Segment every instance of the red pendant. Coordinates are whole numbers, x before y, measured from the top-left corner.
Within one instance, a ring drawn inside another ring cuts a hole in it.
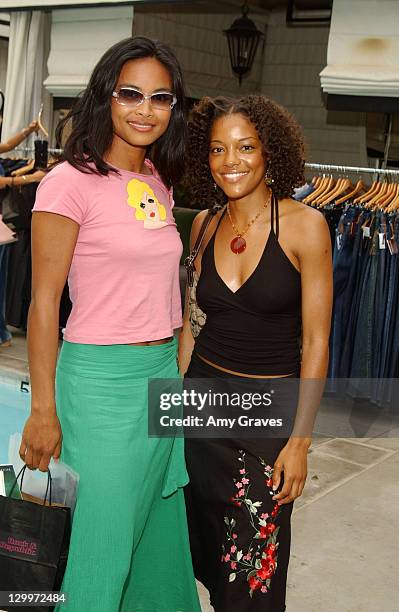
[[[240,236],[238,236],[233,239],[230,244],[230,247],[233,253],[238,254],[242,253],[246,248],[246,242],[244,238]]]

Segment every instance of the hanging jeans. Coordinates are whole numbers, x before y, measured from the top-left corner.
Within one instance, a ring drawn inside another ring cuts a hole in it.
[[[342,311],[342,320],[344,324],[343,337],[343,346],[341,354],[339,369],[339,376],[345,378],[349,378],[353,355],[353,343],[354,332],[356,328],[360,304],[362,283],[365,271],[365,263],[367,260],[367,253],[369,246],[369,238],[363,236],[363,227],[370,219],[371,213],[362,210],[356,221],[352,260]]]
[[[379,375],[381,377],[379,384],[377,398],[378,403],[384,403],[391,402],[397,396],[398,390],[394,380],[389,380],[391,377],[396,378],[398,375],[396,368],[398,360],[399,348],[399,307],[398,303],[399,297],[399,255],[396,251],[399,251],[399,224],[397,215],[392,215],[388,222],[387,233],[387,238],[397,245],[394,252],[389,252],[387,257],[389,265],[389,270],[387,276],[387,299],[384,319],[385,323],[383,334],[382,345],[383,349]]]
[[[363,379],[362,383],[355,393],[356,397],[366,398],[379,406],[393,401],[396,391],[388,379],[398,375],[399,355],[399,218],[397,211],[389,214],[382,210],[374,211],[348,205],[341,217],[336,234],[334,257],[334,301],[332,330],[330,340],[329,391],[343,391],[347,388],[345,380],[350,378]]]
[[[334,253],[333,267],[334,269],[334,297],[332,329],[330,340],[330,354],[329,377],[334,378],[339,377],[339,367],[344,337],[344,332],[343,309],[345,298],[345,293],[352,264],[353,252],[353,225],[357,215],[357,211],[355,207],[350,207],[342,216],[337,229],[336,240],[336,247]]]
[[[373,330],[375,311],[375,299],[377,283],[378,265],[378,228],[372,230],[372,239],[370,242],[369,249],[363,281],[359,313],[354,339],[353,359],[351,368],[350,377],[371,379],[372,374],[373,344]],[[364,391],[366,396],[370,392],[365,383]]]
[[[399,273],[399,254],[396,254],[391,265],[391,281],[393,286],[392,291],[392,320],[390,329],[388,334],[390,339],[389,350],[385,375],[391,377],[397,375],[397,367],[399,355]],[[399,251],[399,217],[397,214],[394,223],[394,234],[396,239],[396,243]]]
[[[379,236],[377,255],[378,262],[375,301],[375,317],[373,329],[373,344],[372,377],[377,378],[379,374],[384,347],[382,345],[382,341],[384,329],[384,323],[386,319],[386,311],[388,296],[388,285],[390,261],[389,262],[390,255],[386,241],[387,233],[387,222],[386,215],[381,212],[377,212],[377,229]]]

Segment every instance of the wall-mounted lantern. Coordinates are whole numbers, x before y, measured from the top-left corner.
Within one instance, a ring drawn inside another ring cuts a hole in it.
[[[252,67],[259,42],[263,35],[261,31],[257,29],[255,24],[248,16],[249,8],[246,1],[242,8],[242,16],[234,21],[230,28],[224,31],[228,41],[230,59],[232,70],[238,77],[241,86],[243,76],[249,73]]]

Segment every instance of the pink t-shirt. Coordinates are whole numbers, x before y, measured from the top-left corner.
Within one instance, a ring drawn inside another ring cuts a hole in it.
[[[150,161],[146,160],[147,167],[153,172],[151,176],[123,170],[104,176],[82,173],[66,162],[59,164],[40,182],[33,210],[57,213],[75,221],[81,226],[68,277],[70,296],[73,305],[64,333],[65,341],[101,345],[132,343],[155,340],[172,336],[174,329],[182,326],[179,280],[179,262],[182,252],[182,245],[172,212],[174,203],[171,192],[165,186]]]

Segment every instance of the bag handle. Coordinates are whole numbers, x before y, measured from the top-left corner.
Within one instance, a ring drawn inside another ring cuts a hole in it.
[[[49,494],[49,506],[53,505],[52,504],[52,480],[51,473],[49,469],[47,469],[47,474],[48,474],[46,490],[44,499],[43,504],[44,505],[46,504],[48,492]],[[9,497],[11,497],[19,478],[22,472],[20,488],[22,494],[23,481],[27,465],[24,465],[21,469],[16,477],[13,485],[11,489]]]
[[[207,210],[207,214],[201,226],[194,246],[188,257],[184,261],[184,267],[186,268],[188,285],[191,287],[193,286],[194,278],[194,262],[198,254],[204,238],[205,234],[214,215],[221,210],[222,206],[218,204]]]

